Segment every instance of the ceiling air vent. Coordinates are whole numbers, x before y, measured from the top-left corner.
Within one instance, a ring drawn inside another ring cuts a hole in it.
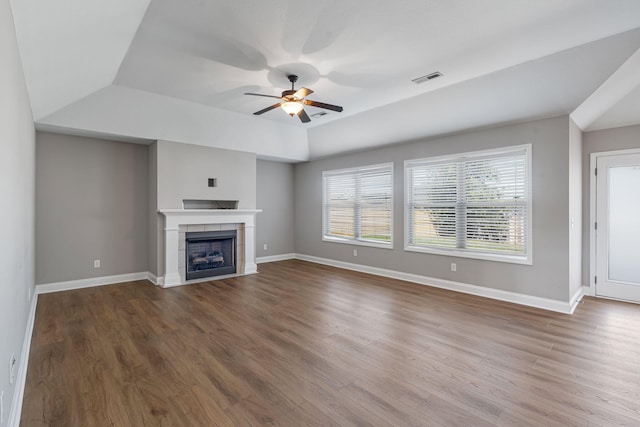
[[[420,84],[437,78],[442,77],[442,73],[438,72],[435,72],[430,74],[411,80],[416,84]]]

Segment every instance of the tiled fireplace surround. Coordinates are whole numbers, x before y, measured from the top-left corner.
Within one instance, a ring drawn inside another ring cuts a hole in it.
[[[187,281],[185,277],[185,232],[232,230],[237,230],[237,275],[253,274],[257,272],[257,266],[255,260],[255,216],[261,210],[217,209],[163,209],[158,212],[165,216],[164,239],[164,276],[158,280],[158,284],[163,287],[170,287],[227,277],[221,276]]]

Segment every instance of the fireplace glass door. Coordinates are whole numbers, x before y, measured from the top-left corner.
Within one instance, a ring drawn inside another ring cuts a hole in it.
[[[186,248],[185,252],[186,260],[186,280],[190,280],[221,275],[236,274],[236,237],[237,231],[233,231],[191,232],[186,234]]]

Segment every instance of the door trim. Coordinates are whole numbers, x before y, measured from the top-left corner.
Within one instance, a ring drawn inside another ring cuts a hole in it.
[[[589,229],[589,267],[588,269],[590,294],[595,295],[596,286],[595,281],[595,277],[597,270],[596,247],[597,247],[595,223],[596,223],[597,201],[597,194],[596,167],[598,158],[602,157],[632,154],[640,154],[640,148],[629,149],[601,152],[594,152],[590,154],[589,177],[589,221],[588,225]]]

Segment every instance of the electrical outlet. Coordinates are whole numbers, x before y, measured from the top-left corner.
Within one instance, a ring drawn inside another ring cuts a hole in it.
[[[15,382],[16,374],[16,369],[17,365],[15,356],[13,353],[10,358],[9,367],[10,371],[9,372],[9,381],[12,386]]]
[[[266,243],[263,245],[263,249],[266,251],[268,249],[268,245]]]
[[[101,262],[99,259],[95,259],[97,260],[94,260],[94,268],[100,268]]]
[[[358,252],[357,249],[354,249],[353,252],[353,256],[356,257],[358,256]]]
[[[451,263],[451,270],[452,272],[456,272],[457,271],[457,267],[456,263]]]

